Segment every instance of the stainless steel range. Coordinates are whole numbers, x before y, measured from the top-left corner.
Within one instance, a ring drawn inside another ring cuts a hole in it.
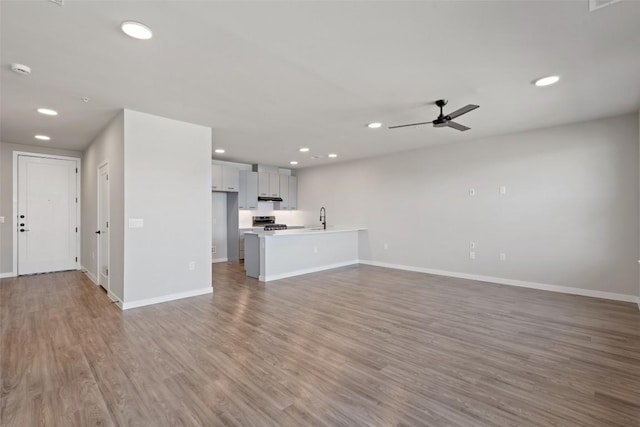
[[[276,224],[275,216],[252,216],[253,223],[253,227],[259,227],[264,226],[264,231],[287,230],[287,224]]]

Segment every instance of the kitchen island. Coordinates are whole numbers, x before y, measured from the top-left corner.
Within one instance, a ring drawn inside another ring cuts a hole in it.
[[[245,249],[245,269],[248,276],[253,277],[265,282],[359,263],[359,247],[360,235],[367,232],[365,228],[347,228],[307,229],[272,231],[258,231],[246,232],[244,241]]]

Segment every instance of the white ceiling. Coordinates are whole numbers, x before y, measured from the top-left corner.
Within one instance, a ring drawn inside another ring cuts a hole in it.
[[[623,1],[590,13],[587,1],[317,1],[313,2],[127,1],[68,1],[61,7],[49,1],[3,1],[1,5],[1,116],[0,141],[83,150],[119,109],[126,108],[213,127],[213,146],[226,148],[225,160],[288,166],[289,160],[298,160],[302,167],[524,130],[615,115],[640,110],[640,1]],[[433,120],[438,113],[433,100],[449,98],[448,112],[472,102],[482,107],[457,120],[473,129],[465,133],[428,126],[391,130],[366,128],[367,122],[378,121],[390,125]],[[138,20],[152,27],[155,36],[149,41],[133,40],[120,32],[119,25],[123,20]],[[530,81],[549,74],[562,75],[559,85],[536,89]],[[8,70],[14,61],[33,67],[32,75],[24,77]],[[39,106],[59,110],[59,117],[45,117],[34,112]],[[339,153],[339,159],[310,160],[311,154]],[[52,136],[52,141],[41,143],[32,138],[37,132]],[[301,145],[312,148],[308,155],[296,151]]]

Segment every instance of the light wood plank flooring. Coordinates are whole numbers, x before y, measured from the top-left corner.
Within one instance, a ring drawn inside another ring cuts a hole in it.
[[[78,271],[0,280],[0,426],[170,426],[640,426],[640,313],[636,305],[365,266],[352,267],[263,284],[245,277],[240,265],[228,263],[214,265],[214,294],[121,312],[106,295]]]

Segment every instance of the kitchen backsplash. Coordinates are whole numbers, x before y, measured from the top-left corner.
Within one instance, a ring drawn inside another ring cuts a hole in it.
[[[273,203],[265,202],[258,202],[258,210],[239,210],[239,228],[252,228],[252,216],[263,216],[272,215],[276,217],[276,223],[282,224],[286,224],[290,226],[297,226],[304,225],[303,220],[303,212],[298,210],[291,211],[273,210]]]

